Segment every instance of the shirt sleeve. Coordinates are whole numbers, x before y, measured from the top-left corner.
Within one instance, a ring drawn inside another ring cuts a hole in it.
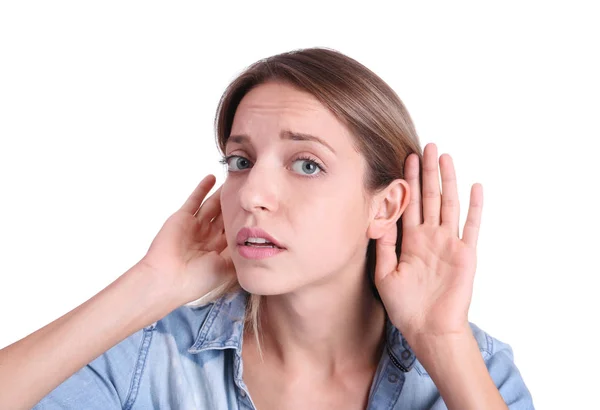
[[[33,409],[38,410],[78,409],[95,410],[129,409],[134,403],[151,338],[153,332],[143,329],[130,336],[78,371],[43,398]]]
[[[492,379],[510,410],[534,410],[532,397],[517,367],[514,362],[513,351],[509,345],[491,337],[487,336],[491,341],[492,347],[492,353],[486,361],[486,364]]]

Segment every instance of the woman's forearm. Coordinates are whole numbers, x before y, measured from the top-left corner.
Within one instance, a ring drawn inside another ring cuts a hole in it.
[[[0,409],[29,409],[65,380],[84,366],[133,333],[166,315],[170,307],[151,303],[161,299],[160,295],[153,294],[148,280],[150,276],[142,264],[138,263],[124,274],[92,298],[68,313],[26,337],[0,350]]]
[[[507,410],[507,406],[494,383],[484,362],[475,339],[472,334],[467,334],[422,341],[416,345],[415,353],[431,377],[439,391],[448,409],[464,410],[477,409],[496,410]]]

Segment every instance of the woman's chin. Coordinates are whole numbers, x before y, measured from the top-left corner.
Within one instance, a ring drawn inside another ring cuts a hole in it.
[[[274,283],[273,278],[263,277],[257,277],[258,275],[250,273],[246,274],[238,271],[237,276],[238,281],[242,289],[251,294],[264,296],[273,295],[277,295],[289,292],[289,284],[284,284]]]
[[[247,292],[251,294],[265,296],[279,294],[279,293],[271,284],[271,286],[259,283],[256,281],[249,280],[251,281],[239,281],[241,288]]]

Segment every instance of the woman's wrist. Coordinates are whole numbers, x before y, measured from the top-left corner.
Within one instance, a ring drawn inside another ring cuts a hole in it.
[[[161,272],[156,272],[148,266],[142,260],[133,266],[108,287],[115,286],[116,290],[121,296],[128,313],[128,328],[134,331],[147,326],[161,319],[182,304],[177,301],[176,291],[173,284],[166,283],[166,281],[161,279]]]
[[[415,345],[413,349],[417,357],[434,382],[449,409],[507,409],[507,406],[490,376],[476,341],[470,329],[462,333],[441,336],[423,337]]]

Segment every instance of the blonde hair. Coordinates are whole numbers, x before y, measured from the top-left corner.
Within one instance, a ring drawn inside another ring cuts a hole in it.
[[[367,170],[364,177],[366,193],[372,194],[384,188],[395,179],[404,179],[404,161],[412,153],[416,153],[422,161],[422,151],[415,128],[408,112],[400,99],[390,86],[369,69],[355,60],[335,50],[324,48],[308,48],[283,53],[260,60],[245,69],[227,88],[220,99],[215,118],[216,140],[221,153],[225,154],[225,145],[230,134],[235,112],[241,100],[252,88],[268,82],[283,82],[313,95],[343,123],[349,128],[354,139],[355,148],[365,157]],[[260,317],[261,296],[252,294],[247,305],[245,329],[253,332],[260,350]],[[366,273],[369,277],[374,296],[380,300],[373,278],[376,260],[375,241],[370,239],[366,252],[367,264]],[[234,280],[212,291],[193,304],[205,304],[241,287]],[[399,218],[396,253],[399,257],[402,237],[402,222]]]

